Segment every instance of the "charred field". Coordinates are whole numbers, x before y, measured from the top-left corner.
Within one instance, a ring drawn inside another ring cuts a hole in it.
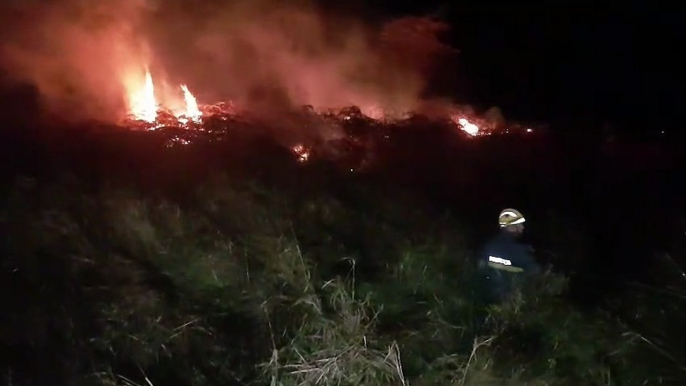
[[[150,129],[142,123],[126,127],[96,123],[6,123],[2,130],[2,205],[0,211],[2,308],[0,377],[5,385],[562,385],[682,385],[686,376],[684,346],[684,157],[678,138],[606,140],[544,130],[471,137],[449,122],[415,116],[393,121],[376,121],[351,108],[324,116],[302,109],[268,118],[217,113],[196,124]],[[528,216],[527,236],[551,271],[538,281],[524,284],[512,302],[482,312],[475,295],[474,252],[490,233],[498,210],[512,205]]]

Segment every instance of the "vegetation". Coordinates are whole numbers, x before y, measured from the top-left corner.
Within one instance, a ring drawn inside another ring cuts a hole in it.
[[[63,150],[73,161],[51,154],[54,169],[47,173],[20,173],[3,191],[0,218],[3,306],[0,335],[8,361],[0,367],[3,385],[284,385],[546,386],[681,385],[685,379],[683,280],[669,267],[661,277],[662,288],[646,284],[605,292],[603,300],[584,307],[570,291],[568,272],[548,272],[536,280],[522,284],[509,303],[488,307],[481,303],[474,261],[476,232],[466,217],[384,182],[334,170],[316,162],[301,164],[290,154],[260,152],[269,162],[235,160],[208,168],[189,163],[199,157],[190,147],[156,152],[140,141],[127,145],[110,138],[98,147],[101,171],[93,172],[93,139]],[[552,265],[559,271],[563,260],[583,260],[588,236],[577,226],[551,214],[547,219],[548,244],[561,263]],[[122,160],[113,156],[112,142],[130,151]],[[160,157],[157,163],[141,163],[142,157]]]

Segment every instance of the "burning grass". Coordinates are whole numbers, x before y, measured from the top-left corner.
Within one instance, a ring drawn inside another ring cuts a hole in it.
[[[264,111],[253,112],[248,106],[237,107],[235,103],[208,105],[199,104],[196,98],[186,85],[180,85],[181,93],[172,94],[165,92],[162,99],[158,94],[150,71],[145,71],[139,82],[131,81],[126,82],[127,95],[126,100],[129,114],[122,124],[126,127],[145,130],[155,130],[167,127],[174,127],[195,130],[203,127],[204,121],[218,118],[224,120],[239,113],[245,116],[250,116],[254,119],[262,116]],[[505,128],[502,116],[496,108],[486,112],[483,117],[478,117],[472,110],[443,101],[436,100],[419,102],[414,111],[397,111],[387,110],[378,105],[342,107],[319,107],[305,106],[298,111],[279,112],[276,119],[281,119],[285,115],[307,115],[310,119],[314,116],[330,121],[334,118],[345,121],[360,120],[381,124],[406,120],[419,112],[429,118],[449,124],[472,137],[492,134],[497,128],[508,133],[511,129],[531,133],[533,128],[523,128],[511,122]],[[280,110],[289,110],[286,106]]]

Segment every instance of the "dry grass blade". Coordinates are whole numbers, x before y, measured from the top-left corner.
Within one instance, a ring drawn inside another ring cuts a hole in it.
[[[477,351],[482,347],[490,345],[497,336],[492,336],[479,341],[478,337],[475,338],[473,343],[472,350],[470,354],[466,364],[464,365],[463,374],[459,384],[460,386],[464,386],[466,384],[467,376],[469,372],[472,361],[475,360]]]

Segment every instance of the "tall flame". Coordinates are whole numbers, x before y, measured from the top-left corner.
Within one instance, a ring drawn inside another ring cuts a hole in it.
[[[151,123],[155,123],[158,117],[159,111],[164,108],[158,102],[152,76],[150,71],[145,71],[145,77],[143,83],[124,80],[128,91],[128,108],[130,113],[135,119]],[[196,99],[185,84],[179,85],[183,93],[184,107],[173,110],[173,115],[177,118],[179,123],[184,124],[188,123],[189,121],[200,122],[202,115]],[[174,96],[167,96],[167,100],[176,99]]]
[[[154,122],[157,115],[157,105],[155,97],[154,86],[152,77],[149,71],[146,71],[144,86],[139,90],[133,91],[130,96],[130,109],[133,116],[137,119],[149,122]]]
[[[201,118],[201,113],[198,107],[196,98],[192,94],[189,90],[186,85],[180,85],[181,88],[184,94],[184,98],[186,106],[186,110],[183,115],[189,119],[196,122]]]

